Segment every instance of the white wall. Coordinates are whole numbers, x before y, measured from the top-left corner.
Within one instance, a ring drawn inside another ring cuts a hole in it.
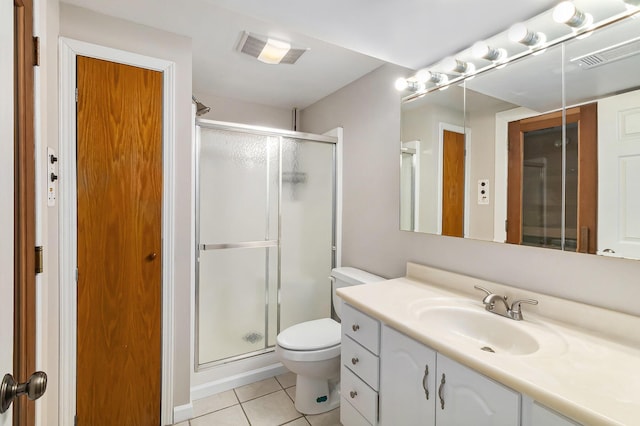
[[[191,206],[192,165],[191,124],[192,57],[191,42],[189,38],[118,19],[66,4],[60,4],[60,35],[66,37],[148,56],[176,62],[176,101],[175,110],[176,124],[175,175],[176,191],[174,198],[176,206]],[[175,340],[174,359],[174,406],[190,403],[190,350],[190,332],[191,322],[190,285],[192,277],[191,243],[190,239],[193,223],[190,208],[176,208],[174,225],[175,229],[174,264],[175,283],[174,304],[174,336]],[[54,228],[58,225],[50,222],[49,226]]]
[[[569,298],[634,314],[640,316],[640,304],[633,301],[640,300],[640,262],[544,249],[398,231],[399,179],[398,154],[400,119],[399,94],[392,88],[395,77],[408,75],[405,70],[387,64],[302,111],[302,131],[320,133],[337,126],[344,126],[343,217],[343,264],[362,268],[387,277],[403,276],[406,262],[411,261],[556,296]]]
[[[281,129],[292,130],[292,110],[233,99],[216,96],[204,93],[195,93],[196,98],[205,105],[211,107],[211,111],[201,117],[207,119],[277,128]]]

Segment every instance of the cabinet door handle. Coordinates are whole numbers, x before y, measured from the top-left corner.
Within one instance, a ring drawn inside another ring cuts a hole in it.
[[[426,400],[429,400],[428,380],[429,369],[428,365],[429,364],[425,365],[425,370],[422,382],[423,387],[425,394]]]
[[[442,376],[441,383],[438,390],[438,394],[441,404],[441,409],[444,410],[445,403],[444,399],[443,390],[445,383],[445,375],[443,372]]]
[[[356,357],[353,357],[351,361],[353,365],[356,365],[359,361],[360,360]]]
[[[360,328],[358,324],[353,324],[352,326],[352,330],[355,332],[357,332]]]
[[[350,396],[352,399],[356,397],[357,395],[357,391],[350,391]]]

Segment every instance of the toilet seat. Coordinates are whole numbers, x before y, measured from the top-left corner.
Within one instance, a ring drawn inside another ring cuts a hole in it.
[[[341,336],[341,325],[329,317],[321,319],[309,321],[297,324],[290,327],[278,334],[276,341],[279,346],[285,349],[297,351],[312,351],[330,348],[340,344]]]

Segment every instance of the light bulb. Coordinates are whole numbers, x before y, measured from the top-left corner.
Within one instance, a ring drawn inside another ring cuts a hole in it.
[[[569,1],[563,1],[554,8],[552,16],[555,22],[560,23],[565,23],[571,19],[574,15],[577,9],[573,3]]]
[[[395,85],[395,89],[399,91],[403,91],[407,89],[409,85],[407,80],[404,78],[398,78],[395,82],[394,87]]]
[[[462,74],[466,74],[475,72],[475,65],[471,63],[459,60],[453,57],[446,57],[441,63],[443,69],[447,72],[453,72]]]
[[[555,7],[552,15],[554,20],[558,23],[565,24],[575,29],[576,29],[593,24],[593,19],[592,15],[583,12],[576,8],[572,2],[568,1],[563,1]]]
[[[421,69],[416,73],[415,78],[418,82],[425,83],[431,80],[432,76],[432,72],[427,69]]]
[[[534,47],[541,44],[545,43],[546,37],[543,33],[539,32],[533,32],[528,30],[525,24],[521,23],[518,23],[511,26],[508,31],[508,37],[510,41],[522,44],[529,47]]]
[[[505,59],[507,54],[506,50],[501,48],[497,49],[490,46],[484,41],[477,41],[471,48],[471,52],[473,56],[480,59],[484,59],[495,62]]]

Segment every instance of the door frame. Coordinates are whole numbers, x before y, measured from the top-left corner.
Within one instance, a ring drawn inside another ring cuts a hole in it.
[[[73,424],[76,412],[77,300],[76,286],[77,274],[77,230],[76,127],[76,57],[80,55],[163,72],[163,115],[162,148],[163,152],[162,227],[162,357],[161,425],[173,424],[173,386],[174,308],[173,304],[174,284],[174,251],[175,171],[174,167],[176,79],[174,62],[61,37],[59,41],[59,69],[60,145],[59,149],[60,185],[59,189],[60,217],[59,221],[60,249],[60,343],[59,366],[60,375],[59,398],[59,424]]]
[[[464,223],[463,234],[464,238],[469,237],[469,230],[470,220],[469,216],[470,196],[470,182],[471,166],[468,160],[471,156],[471,129],[456,125],[443,122],[439,122],[438,135],[438,163],[437,168],[438,172],[437,179],[437,192],[436,231],[438,235],[442,235],[442,224],[443,174],[444,173],[443,166],[444,130],[464,135],[465,139],[464,171],[465,175],[464,180],[464,209],[463,207]]]

